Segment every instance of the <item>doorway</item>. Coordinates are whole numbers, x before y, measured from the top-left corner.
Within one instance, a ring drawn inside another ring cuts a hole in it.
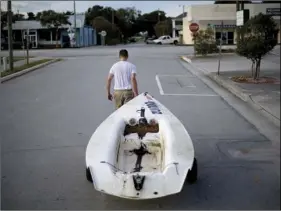
[[[24,35],[23,38],[26,39],[28,38],[26,37],[28,37],[29,45],[31,48],[37,48],[38,46],[37,31],[30,31],[28,36],[27,33],[28,32],[24,31]]]
[[[37,48],[37,39],[36,35],[29,35],[29,41],[30,43],[32,48]]]
[[[216,41],[218,45],[220,43],[221,35],[222,37],[222,45],[226,45],[228,44],[233,45],[234,43],[234,32],[232,31],[223,31],[222,33],[220,32],[216,32],[215,35]]]

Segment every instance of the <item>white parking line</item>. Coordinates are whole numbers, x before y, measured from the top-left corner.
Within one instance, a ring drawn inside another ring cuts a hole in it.
[[[170,94],[166,93],[162,95],[173,96],[188,96],[203,97],[216,97],[219,95],[207,94]]]
[[[164,93],[160,80],[158,75],[156,75],[156,82],[158,86],[160,94],[163,95],[164,95]]]
[[[161,77],[185,77],[190,78],[194,78],[197,76],[193,76],[181,75],[161,75]]]
[[[159,75],[155,75],[157,76],[155,77],[157,85],[159,89],[159,91],[161,95],[172,96],[188,96],[203,97],[216,97],[219,95],[209,94],[179,94],[173,93],[175,94],[171,93],[164,93],[164,91],[159,78]],[[166,74],[165,76],[167,76]]]

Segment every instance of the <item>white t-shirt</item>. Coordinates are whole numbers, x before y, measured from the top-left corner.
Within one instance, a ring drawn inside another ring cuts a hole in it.
[[[131,75],[134,73],[136,73],[136,66],[131,63],[127,61],[118,61],[112,66],[109,72],[110,73],[114,75],[114,90],[121,90],[132,89],[131,80]]]

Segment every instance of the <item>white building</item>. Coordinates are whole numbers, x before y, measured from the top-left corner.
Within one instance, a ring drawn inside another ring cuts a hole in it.
[[[216,39],[219,40],[221,35],[221,20],[224,24],[223,32],[225,39],[224,44],[235,44],[236,36],[235,28],[236,26],[236,3],[232,4],[219,4],[197,5],[187,6],[187,16],[183,20],[183,44],[193,44],[192,35],[191,31],[189,29],[189,25],[194,22],[198,24],[200,29],[206,29],[209,23],[214,26]],[[273,14],[272,11],[274,11],[273,17],[276,21],[279,28],[278,39],[278,43],[280,43],[280,4],[276,3],[269,3],[265,4],[257,3],[253,3],[251,4],[245,4],[243,9],[249,9],[251,17],[260,13],[267,14]]]

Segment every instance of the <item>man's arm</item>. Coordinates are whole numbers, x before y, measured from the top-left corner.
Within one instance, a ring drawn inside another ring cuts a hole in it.
[[[107,83],[106,85],[108,100],[112,101],[110,100],[112,100],[112,96],[110,92],[111,84],[112,80],[114,76],[114,72],[113,65],[110,70],[107,78]]]
[[[136,73],[132,73],[131,79],[133,92],[135,97],[138,96],[138,88],[136,76]]]
[[[107,80],[107,86],[106,84],[107,93],[110,94],[111,83],[114,76],[112,73],[109,73]]]

